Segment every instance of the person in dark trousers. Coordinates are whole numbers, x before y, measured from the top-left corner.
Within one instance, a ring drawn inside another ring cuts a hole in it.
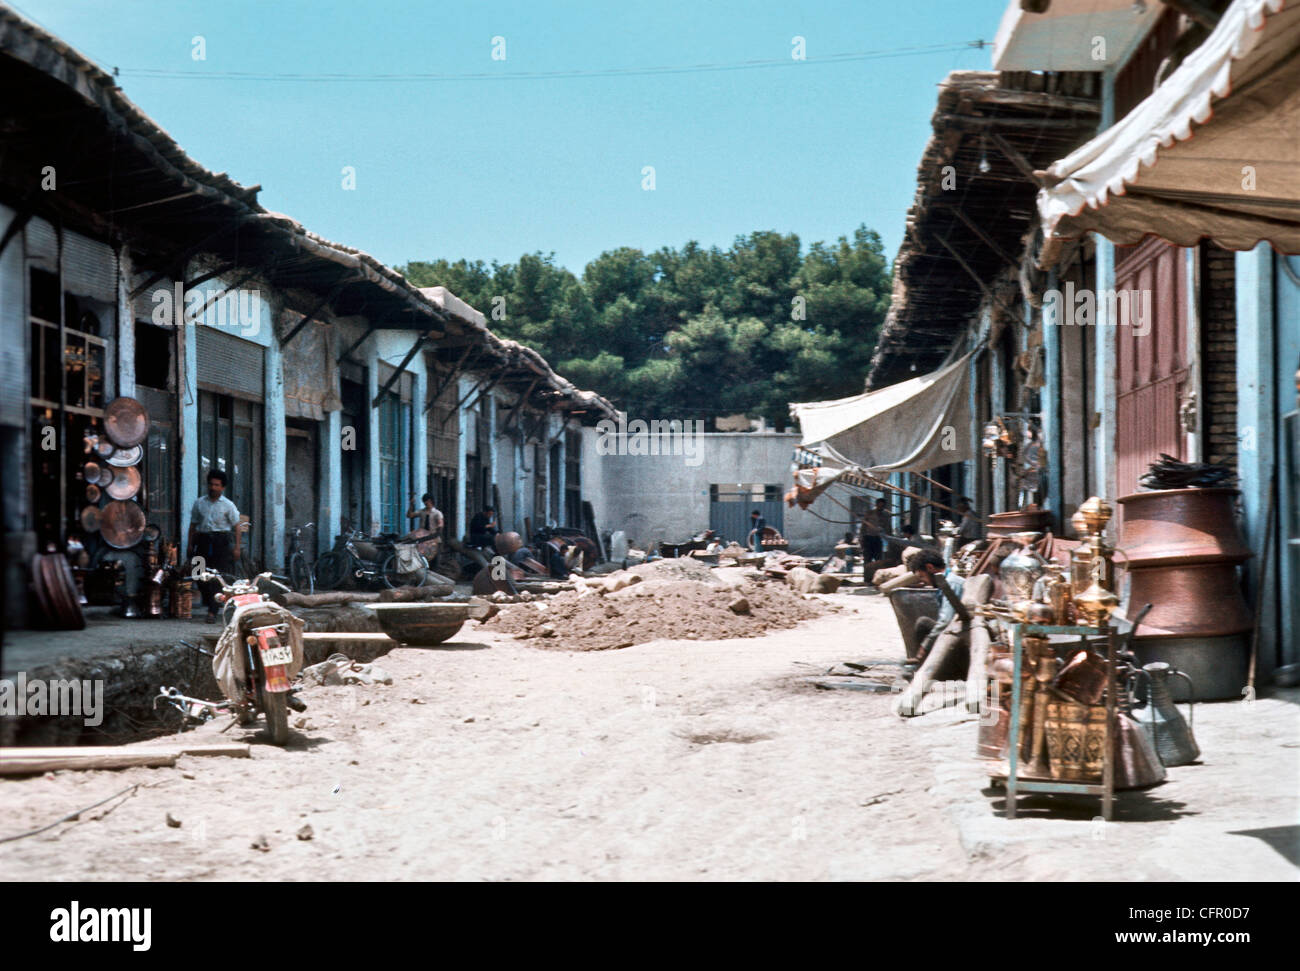
[[[208,494],[197,499],[192,509],[188,540],[189,558],[193,566],[228,574],[234,573],[234,564],[241,554],[241,536],[239,528],[239,511],[233,502],[223,494],[229,482],[225,471],[214,469],[207,474]],[[215,581],[206,581],[199,584],[203,600],[207,608],[207,620],[214,623],[217,618],[216,594],[220,592],[220,584]]]
[[[468,532],[468,545],[483,548],[490,548],[494,546],[494,541],[498,531],[495,513],[495,509],[491,506],[485,506],[481,512],[475,514],[471,519]]]
[[[763,537],[763,531],[767,525],[759,509],[754,509],[751,514],[751,548],[754,553],[761,552],[761,545]]]
[[[869,508],[862,516],[859,539],[864,562],[864,579],[869,581],[868,570],[871,564],[882,559],[884,548],[884,535],[890,524],[890,514],[888,502],[884,497],[875,499],[874,508]]]

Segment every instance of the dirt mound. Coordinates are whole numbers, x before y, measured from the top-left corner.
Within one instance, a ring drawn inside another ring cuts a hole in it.
[[[772,629],[790,628],[799,622],[825,613],[828,608],[819,601],[807,600],[782,583],[739,571],[718,571],[690,559],[658,560],[626,571],[643,577],[642,581],[611,593],[568,591],[547,600],[508,607],[484,626],[528,640],[534,646],[546,649],[583,651],[615,649],[659,639],[713,640],[756,636]]]

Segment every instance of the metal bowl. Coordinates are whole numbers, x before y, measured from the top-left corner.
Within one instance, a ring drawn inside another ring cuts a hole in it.
[[[402,643],[417,646],[435,646],[453,637],[462,627],[469,615],[469,606],[464,603],[372,603],[366,605],[368,609],[375,611],[382,629],[392,639]]]

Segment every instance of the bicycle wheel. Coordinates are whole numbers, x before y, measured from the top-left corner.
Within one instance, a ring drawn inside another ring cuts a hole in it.
[[[295,592],[310,594],[314,593],[314,583],[311,569],[303,552],[297,550],[290,559],[289,568],[290,585]]]
[[[345,551],[331,550],[320,556],[316,563],[314,579],[316,586],[323,590],[331,590],[340,588],[349,580],[352,570],[352,556]]]
[[[422,568],[411,572],[403,572],[399,570],[398,556],[395,552],[388,555],[381,565],[380,574],[386,586],[393,588],[405,586],[420,586],[423,582],[427,573],[426,569]]]

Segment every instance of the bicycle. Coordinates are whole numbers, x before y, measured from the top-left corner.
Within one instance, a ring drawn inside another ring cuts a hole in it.
[[[315,578],[305,550],[300,544],[303,531],[314,529],[314,523],[308,523],[303,526],[286,530],[287,552],[287,565],[286,570],[291,588],[298,593],[315,594]]]

